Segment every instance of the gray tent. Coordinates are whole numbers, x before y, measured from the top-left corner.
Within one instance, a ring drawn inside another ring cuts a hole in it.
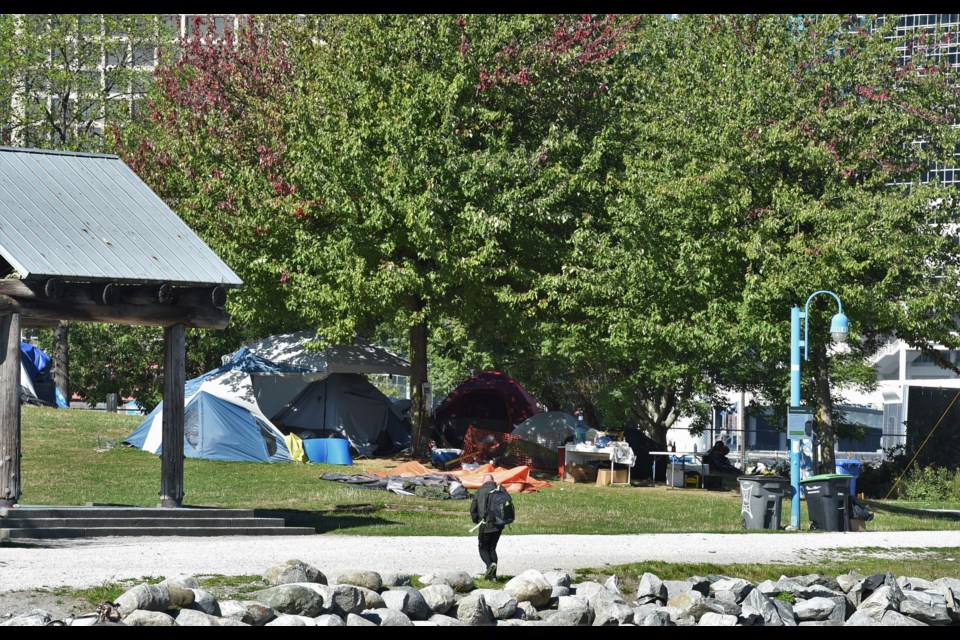
[[[318,380],[311,381],[272,418],[273,423],[284,433],[292,432],[303,438],[341,436],[347,439],[360,456],[389,455],[410,446],[411,433],[393,402],[360,374],[332,373]],[[270,376],[254,375],[253,382],[255,392],[260,396],[263,384],[278,381]]]
[[[347,438],[356,453],[362,456],[389,455],[409,446],[411,439],[409,426],[393,403],[366,378],[366,374],[410,375],[410,363],[377,345],[331,345],[324,348],[311,348],[310,344],[320,341],[315,331],[301,331],[272,336],[245,345],[254,355],[291,371],[283,372],[255,372],[250,375],[253,396],[257,405],[283,433],[293,432],[303,437],[327,437],[336,435]]]

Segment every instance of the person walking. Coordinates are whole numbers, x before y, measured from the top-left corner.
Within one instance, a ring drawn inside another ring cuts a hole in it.
[[[496,548],[504,527],[495,524],[486,522],[487,504],[490,493],[498,488],[492,473],[483,475],[483,483],[473,496],[470,511],[472,520],[479,530],[478,537],[478,545],[480,557],[486,566],[484,578],[490,580],[496,580],[497,564],[498,558]]]

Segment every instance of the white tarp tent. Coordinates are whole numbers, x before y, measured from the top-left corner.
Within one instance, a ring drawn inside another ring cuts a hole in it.
[[[320,345],[316,331],[300,331],[295,333],[279,334],[245,345],[254,355],[280,365],[296,368],[305,372],[371,374],[389,374],[410,376],[410,362],[378,346],[370,345],[331,345],[324,348],[311,348],[311,344]]]
[[[38,398],[37,397],[36,391],[33,385],[29,374],[21,361],[20,367],[21,367],[20,381],[21,391],[21,400],[34,401]]]
[[[539,445],[552,452],[556,451],[560,447],[569,439],[573,438],[577,423],[576,417],[561,411],[553,411],[535,414],[514,428],[512,435],[527,441]]]

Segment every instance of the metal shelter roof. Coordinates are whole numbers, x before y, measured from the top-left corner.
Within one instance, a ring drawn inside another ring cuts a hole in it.
[[[234,288],[242,286],[242,280],[117,156],[98,154],[0,147],[0,254],[23,279],[44,279],[54,277],[67,281],[187,285],[198,286],[214,284]]]

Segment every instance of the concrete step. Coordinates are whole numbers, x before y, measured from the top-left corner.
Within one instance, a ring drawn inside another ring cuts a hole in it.
[[[0,526],[7,528],[51,528],[61,526],[69,526],[73,528],[126,528],[139,527],[146,528],[167,527],[205,527],[223,529],[234,527],[282,527],[287,526],[282,519],[272,518],[232,518],[204,517],[188,518],[184,517],[172,518],[164,518],[160,516],[132,516],[126,517],[108,517],[30,518],[12,518],[0,519]]]
[[[120,505],[89,504],[85,506],[19,506],[0,509],[0,540],[41,538],[76,538],[114,536],[215,536],[238,535],[314,535],[316,529],[306,526],[286,526],[285,518],[274,516],[258,516],[255,509],[221,509],[202,507],[136,507]]]
[[[62,518],[85,517],[112,518],[143,517],[161,517],[167,519],[206,517],[231,518],[246,518],[257,517],[254,509],[222,509],[203,507],[183,507],[175,508],[153,507],[137,507],[114,505],[89,505],[87,506],[20,506],[9,508],[0,508],[0,523],[6,519],[37,518]]]
[[[255,536],[315,535],[315,529],[306,527],[233,526],[229,527],[185,527],[181,526],[165,527],[82,527],[63,526],[59,527],[31,528],[0,528],[0,540],[83,538],[126,536],[146,537],[153,536]]]

